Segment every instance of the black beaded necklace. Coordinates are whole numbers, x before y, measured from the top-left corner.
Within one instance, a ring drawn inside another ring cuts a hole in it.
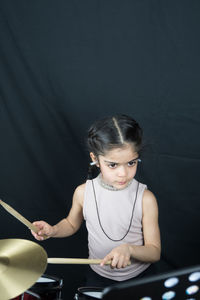
[[[107,237],[109,239],[115,242],[122,241],[127,235],[129,233],[133,218],[135,206],[137,198],[138,191],[139,187],[139,181],[137,184],[136,194],[135,197],[132,209],[132,212],[130,220],[129,226],[127,231],[123,237],[119,239],[112,239],[105,231],[102,225],[100,218],[98,206],[97,202],[96,193],[95,191],[93,179],[92,180],[92,184],[94,196],[96,207],[97,213],[99,224],[103,232]]]

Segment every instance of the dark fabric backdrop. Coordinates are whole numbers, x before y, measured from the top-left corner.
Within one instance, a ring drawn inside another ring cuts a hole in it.
[[[158,272],[199,264],[200,241],[199,236],[200,223],[199,219],[200,201],[199,185],[200,171],[200,143],[199,138],[200,118],[200,54],[200,5],[200,1],[124,0],[98,1],[94,0],[56,1],[0,0],[0,7],[0,197],[31,221],[42,219],[54,224],[67,215],[75,187],[84,182],[87,174],[88,156],[84,138],[89,125],[98,118],[115,113],[125,113],[134,117],[143,127],[146,147],[137,177],[142,182],[146,183],[158,198],[162,243],[162,259],[158,266]],[[72,237],[65,239],[51,239],[40,243],[45,249],[50,257],[87,257],[87,236],[84,224],[80,231]],[[48,265],[45,273],[64,279],[63,299],[72,299],[77,287],[81,285],[85,270],[85,266],[57,265]],[[1,239],[14,238],[23,238],[35,241],[26,227],[0,208],[0,235]]]

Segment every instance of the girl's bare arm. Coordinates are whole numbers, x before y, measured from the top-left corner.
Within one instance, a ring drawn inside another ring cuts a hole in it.
[[[81,225],[83,220],[83,204],[84,194],[85,184],[83,184],[76,188],[76,189],[73,196],[72,206],[69,213],[67,217],[63,219],[58,223],[56,225],[52,226],[44,221],[37,221],[33,223],[39,230],[37,234],[33,232],[32,233],[34,237],[38,240],[43,240],[44,238],[53,237],[66,237],[72,235],[76,232],[77,232]]]

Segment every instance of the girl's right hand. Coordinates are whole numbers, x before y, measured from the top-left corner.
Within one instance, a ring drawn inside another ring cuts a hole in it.
[[[35,233],[35,232],[31,230],[32,235],[36,238],[35,239],[39,240],[39,241],[49,238],[53,235],[53,226],[49,225],[47,222],[43,221],[37,221],[33,222],[33,225],[37,227],[39,229],[38,233]]]

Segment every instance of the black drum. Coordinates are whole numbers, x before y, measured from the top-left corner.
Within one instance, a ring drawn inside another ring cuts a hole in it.
[[[79,289],[78,287],[77,293],[75,295],[74,299],[77,300],[97,299],[101,299],[102,298],[102,294],[103,288],[99,287],[80,287]]]
[[[20,299],[27,300],[33,300],[37,299],[46,300],[51,300],[62,299],[61,296],[61,291],[63,284],[63,280],[58,278],[47,275],[44,275],[38,279],[34,285],[21,295],[16,298],[13,299],[18,300],[22,300]]]

